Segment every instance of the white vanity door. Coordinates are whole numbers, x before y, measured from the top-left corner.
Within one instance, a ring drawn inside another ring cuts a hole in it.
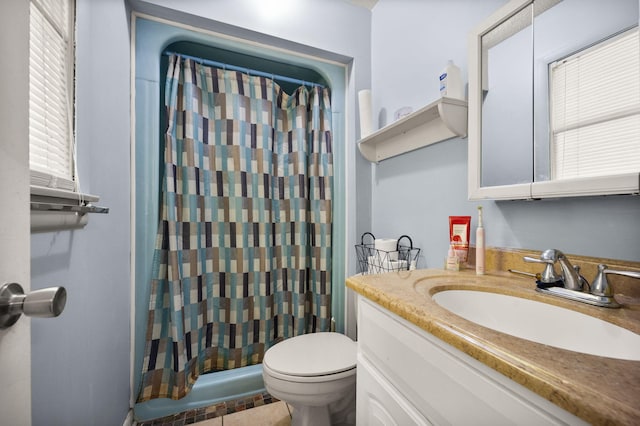
[[[359,394],[364,392],[374,396],[380,395],[370,381],[375,381],[383,389],[392,389],[387,399],[380,398],[376,399],[398,425],[412,424],[493,425],[517,424],[522,425],[541,425],[586,424],[585,422],[457,349],[365,298],[359,296],[358,311],[358,418],[364,420],[358,424],[367,425],[368,407],[372,405],[366,401],[374,397]],[[421,417],[425,419],[423,423],[415,421],[407,423],[403,414],[397,414],[396,405],[407,408],[407,414],[412,418]]]
[[[422,415],[418,413],[388,381],[365,359],[359,356],[357,370],[357,424],[371,426],[397,426],[420,425],[432,425]]]

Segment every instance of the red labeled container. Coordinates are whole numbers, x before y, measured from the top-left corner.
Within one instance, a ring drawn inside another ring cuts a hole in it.
[[[468,258],[470,232],[471,216],[449,216],[450,244],[453,248],[456,255],[460,263],[466,263]]]

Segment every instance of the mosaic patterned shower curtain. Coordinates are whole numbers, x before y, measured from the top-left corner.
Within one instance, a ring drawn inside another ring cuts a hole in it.
[[[161,211],[151,288],[142,381],[138,402],[159,398],[178,399],[186,395],[200,374],[261,363],[265,350],[283,339],[305,333],[329,330],[331,314],[331,259],[333,174],[330,95],[328,89],[300,87],[289,96],[273,80],[207,66],[174,55],[169,58],[165,101],[169,125],[165,137],[165,156]]]

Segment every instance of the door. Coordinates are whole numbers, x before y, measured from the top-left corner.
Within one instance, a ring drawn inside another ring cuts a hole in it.
[[[356,404],[357,416],[357,424],[373,426],[396,426],[413,425],[424,426],[431,425],[403,396],[362,354],[358,354],[357,375],[357,400]]]
[[[3,0],[0,4],[0,90],[2,97],[0,104],[0,285],[9,282],[18,282],[26,292],[30,287],[30,234],[29,197],[28,96],[29,92],[28,65],[29,39],[29,0]],[[30,320],[22,316],[14,326],[0,331],[0,423],[8,425],[31,425],[31,365]]]

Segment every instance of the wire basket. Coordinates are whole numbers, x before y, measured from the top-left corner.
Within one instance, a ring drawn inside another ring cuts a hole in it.
[[[358,272],[364,274],[373,274],[414,269],[416,268],[420,249],[414,247],[411,239],[408,235],[403,235],[397,239],[396,251],[386,251],[375,248],[375,237],[371,232],[367,232],[362,235],[360,244],[355,245],[358,261]],[[371,239],[372,243],[365,243],[365,239],[369,235]],[[408,240],[408,246],[401,244],[404,239]]]

